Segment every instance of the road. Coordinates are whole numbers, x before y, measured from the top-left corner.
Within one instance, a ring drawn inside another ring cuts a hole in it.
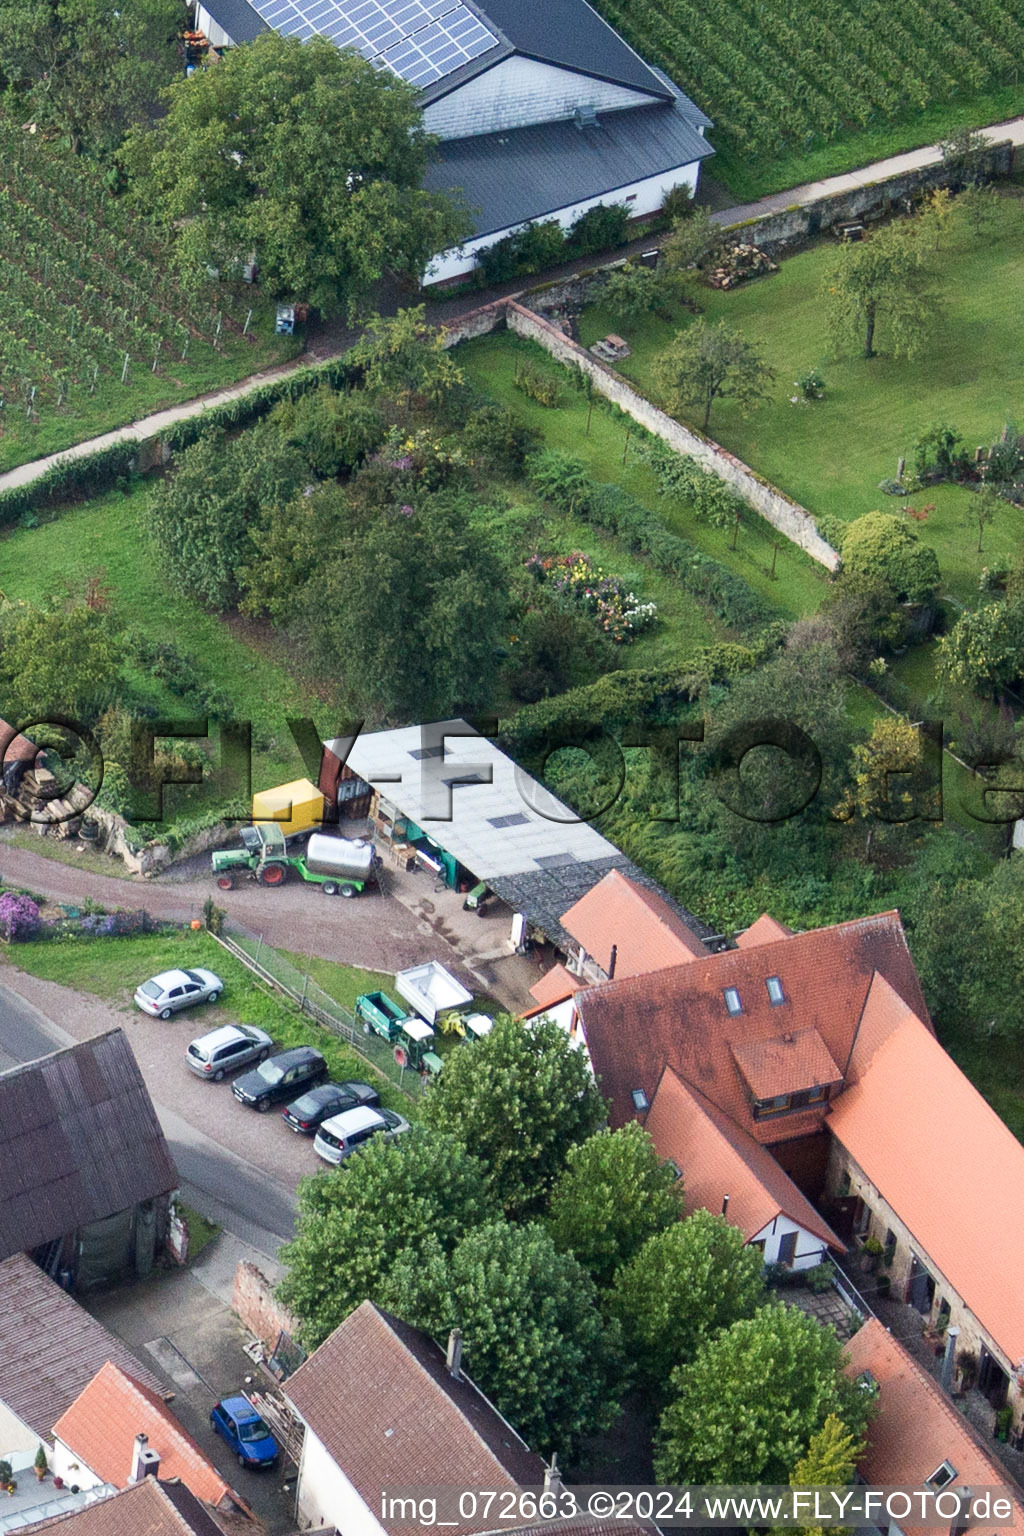
[[[0,984],[0,1070],[28,1061],[115,1026],[126,1029],[180,1174],[183,1199],[260,1252],[272,1257],[293,1234],[298,1178],[320,1166],[309,1141],[290,1133],[278,1116],[259,1116],[236,1103],[227,1084],[205,1083],[189,1073],[183,1062],[184,1045],[199,1031],[195,1017],[161,1022],[128,1013],[54,984],[5,969],[5,984]],[[203,1022],[225,1012],[220,1007],[202,1016]],[[53,1022],[60,1016],[68,1028]]]

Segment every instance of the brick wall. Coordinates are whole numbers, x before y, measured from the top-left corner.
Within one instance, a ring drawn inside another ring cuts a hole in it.
[[[274,1348],[281,1332],[286,1332],[295,1338],[298,1331],[297,1320],[274,1298],[272,1285],[256,1266],[247,1261],[240,1261],[236,1269],[233,1291],[232,1307],[248,1331],[260,1339],[269,1353]]]

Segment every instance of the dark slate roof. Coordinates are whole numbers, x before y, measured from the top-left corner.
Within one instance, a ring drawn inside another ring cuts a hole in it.
[[[694,126],[697,109],[679,92],[672,105],[659,104],[600,114],[597,125],[580,128],[570,119],[441,143],[423,181],[426,188],[437,192],[459,189],[474,219],[473,235],[479,237],[550,215],[559,209],[602,196],[614,201],[614,194],[634,183],[707,157],[715,152]]]
[[[259,34],[270,29],[269,25],[246,0],[203,0],[206,9],[235,43],[244,43],[253,41]]]
[[[173,1190],[178,1176],[142,1076],[124,1031],[117,1029],[0,1074],[0,1259],[55,1239],[79,1227]]]
[[[622,853],[607,858],[569,863],[554,868],[532,870],[501,877],[489,877],[488,882],[493,890],[516,911],[524,914],[530,923],[544,932],[553,943],[564,949],[576,948],[575,941],[561,925],[561,917],[613,869],[617,869],[635,883],[656,893],[693,933],[703,940],[714,936],[714,931],[669,897],[659,886]]]
[[[107,1362],[112,1362],[158,1393],[161,1385],[123,1343],[98,1322],[24,1254],[18,1252],[0,1263],[0,1400],[42,1439],[51,1440],[51,1428]]]
[[[659,77],[586,0],[478,0],[474,8],[506,39],[515,53],[578,73],[619,84],[668,101],[671,94],[663,77]],[[451,76],[427,89],[426,101],[448,93],[458,82]],[[486,68],[498,60],[492,51],[476,64]]]

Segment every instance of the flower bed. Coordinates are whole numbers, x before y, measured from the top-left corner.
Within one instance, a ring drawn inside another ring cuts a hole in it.
[[[571,606],[594,616],[600,629],[616,644],[628,643],[655,622],[658,607],[653,603],[642,603],[620,578],[608,576],[583,553],[578,551],[568,555],[549,557],[531,556],[525,566]]]

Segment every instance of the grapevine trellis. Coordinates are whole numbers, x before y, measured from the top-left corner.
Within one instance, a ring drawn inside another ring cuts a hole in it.
[[[686,87],[715,120],[717,144],[742,153],[772,154],[809,148],[842,132],[886,121],[902,113],[1017,80],[1024,47],[1024,6],[1020,0],[904,0],[894,7],[889,0],[598,0],[604,15],[643,53]]]
[[[87,164],[25,134],[10,122],[0,119],[0,426],[12,410],[36,418],[44,408],[59,408],[91,394],[109,380],[130,380],[133,370],[176,375],[195,361],[194,343],[220,348],[224,331],[239,336],[243,331],[208,278],[193,292],[176,279],[167,242],[157,229],[109,192]]]

